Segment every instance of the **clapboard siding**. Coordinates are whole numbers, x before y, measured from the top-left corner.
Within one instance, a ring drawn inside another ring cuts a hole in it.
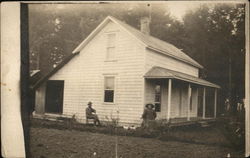
[[[198,77],[198,73],[199,69],[193,66],[189,65],[185,63],[172,58],[167,56],[160,53],[155,52],[148,49],[146,49],[146,61],[145,72],[149,71],[153,66],[158,66],[164,68],[169,69],[180,72],[188,74],[194,76]]]
[[[65,80],[64,91],[64,97],[63,114],[71,115],[76,114],[77,118],[85,119],[85,110],[88,101],[93,101],[93,106],[96,110],[101,120],[106,120],[117,117],[119,115],[119,122],[136,123],[140,123],[140,117],[143,111],[143,90],[144,82],[143,76],[145,53],[145,49],[143,45],[116,24],[112,22],[110,22],[85,46],[78,56],[74,58],[48,80]],[[103,103],[104,93],[104,75],[110,75],[115,77],[115,103],[113,104]],[[105,61],[106,45],[106,38],[109,32],[116,32],[116,61]]]

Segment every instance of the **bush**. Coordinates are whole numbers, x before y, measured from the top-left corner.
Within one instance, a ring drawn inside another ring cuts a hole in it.
[[[241,122],[237,121],[237,119],[230,117],[232,118],[220,118],[217,122],[217,127],[221,130],[223,134],[227,139],[230,142],[231,146],[237,150],[242,149],[244,149],[245,143],[245,126],[244,122]]]

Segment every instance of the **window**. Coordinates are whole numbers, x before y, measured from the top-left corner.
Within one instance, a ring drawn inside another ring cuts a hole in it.
[[[114,33],[110,34],[108,34],[107,37],[107,46],[106,55],[106,59],[107,61],[114,60],[115,58],[115,44],[116,34]]]
[[[113,103],[114,101],[114,77],[105,77],[104,80],[104,102],[106,102]]]
[[[160,85],[156,85],[155,88],[155,110],[156,112],[160,112],[161,110],[161,86]]]

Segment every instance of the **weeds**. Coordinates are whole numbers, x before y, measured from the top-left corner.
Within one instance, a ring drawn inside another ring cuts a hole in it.
[[[245,127],[244,122],[237,121],[236,119],[232,118],[220,118],[217,122],[217,126],[230,143],[233,148],[238,149],[244,149],[245,141]]]

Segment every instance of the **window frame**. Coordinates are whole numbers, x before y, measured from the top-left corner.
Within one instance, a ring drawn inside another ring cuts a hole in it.
[[[105,57],[105,61],[107,62],[112,61],[116,61],[116,45],[117,33],[115,32],[108,32],[110,33],[106,33],[106,42]],[[110,55],[108,50],[113,48],[114,49],[113,52],[114,50],[113,56],[112,58],[108,58],[109,54]],[[114,39],[113,44],[110,44],[109,41],[109,37],[110,35],[114,35],[115,36]]]
[[[154,87],[154,100],[155,112],[161,112],[162,111],[161,107],[162,103],[162,85],[160,84],[155,84]],[[156,93],[156,87],[159,86],[160,88],[160,92],[158,93]],[[157,110],[156,109],[156,104],[159,104],[159,111]],[[159,102],[156,101],[156,96],[159,95]]]
[[[116,94],[116,76],[114,75],[104,75],[103,78],[103,93],[102,91],[103,97],[103,103],[106,104],[115,104],[115,100],[116,96],[115,98]],[[113,90],[113,102],[105,102],[105,93],[106,95],[105,91],[107,90],[111,90],[110,89],[106,89],[106,84],[105,86],[106,82],[106,78],[113,78],[114,79],[113,82],[114,86],[112,90]]]

